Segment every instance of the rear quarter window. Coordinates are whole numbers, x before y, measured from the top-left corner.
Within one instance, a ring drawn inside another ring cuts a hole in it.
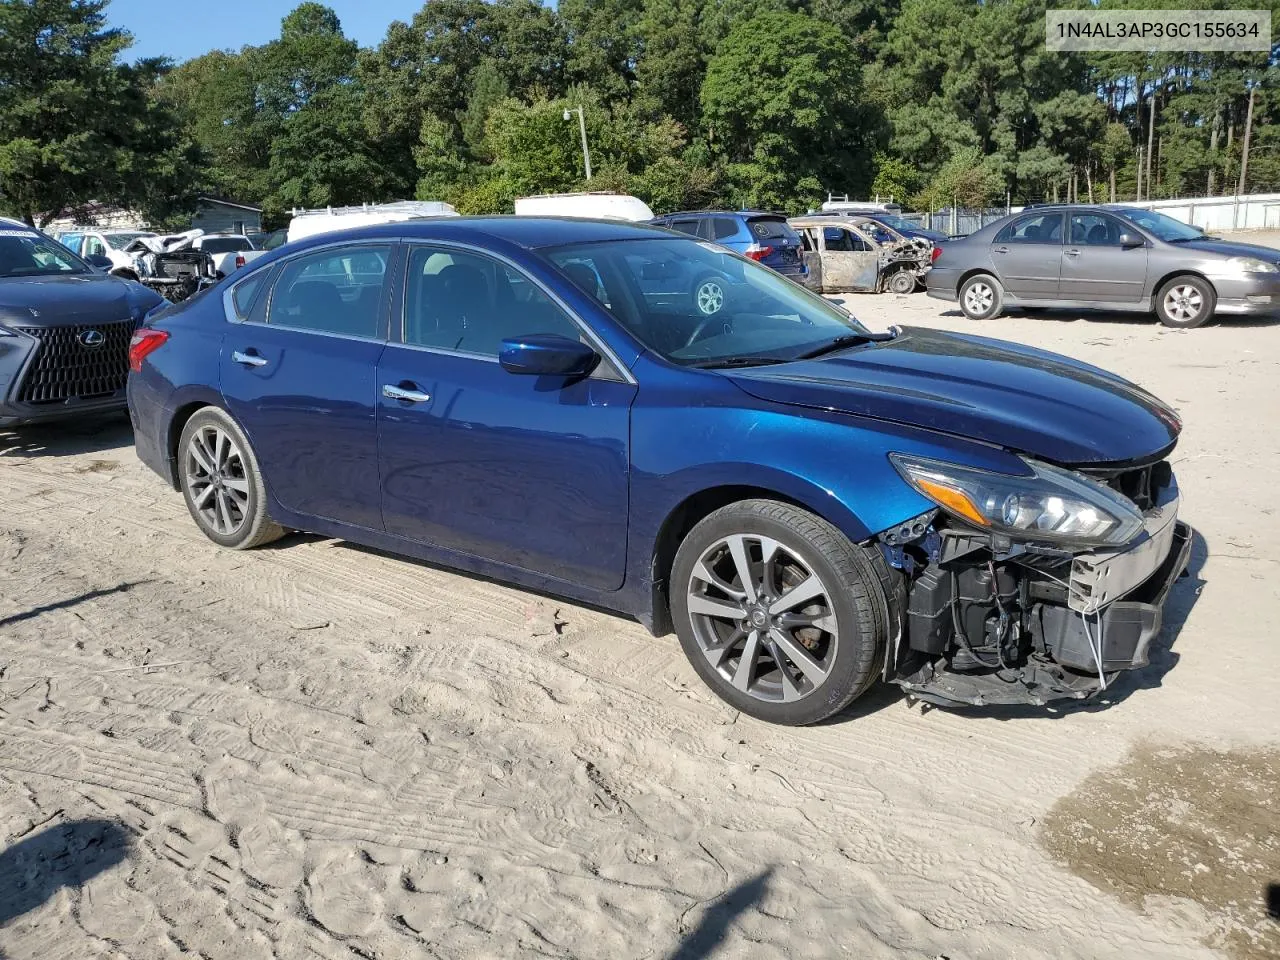
[[[248,319],[258,293],[262,288],[265,279],[270,270],[261,270],[236,284],[231,293],[231,299],[234,311],[239,319],[243,320]]]

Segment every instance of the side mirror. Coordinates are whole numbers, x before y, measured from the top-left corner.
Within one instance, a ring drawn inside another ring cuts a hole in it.
[[[531,334],[503,340],[499,356],[500,365],[510,373],[529,375],[574,377],[587,375],[594,369],[599,360],[598,354],[590,347],[576,340],[553,334]]]
[[[113,266],[113,261],[109,257],[99,254],[90,255],[85,258],[91,265],[107,273]]]
[[[1119,237],[1119,245],[1124,249],[1130,249],[1145,246],[1145,241],[1139,236],[1129,232],[1122,232]]]

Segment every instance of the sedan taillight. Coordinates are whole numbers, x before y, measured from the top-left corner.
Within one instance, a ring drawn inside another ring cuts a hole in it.
[[[757,244],[753,244],[744,251],[744,255],[748,258],[754,261],[761,261],[772,252],[772,248],[768,246],[764,246]]]
[[[235,257],[234,264],[236,269],[243,268],[246,264],[246,259],[242,253],[237,253]]]
[[[157,330],[144,327],[139,329],[133,334],[129,346],[128,354],[130,370],[135,373],[140,372],[144,359],[168,341],[170,335],[167,331]]]
[[[943,252],[941,247],[935,244],[931,253],[931,263],[935,263],[939,259]]]

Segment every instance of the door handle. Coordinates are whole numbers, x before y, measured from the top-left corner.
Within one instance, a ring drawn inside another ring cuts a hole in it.
[[[431,396],[427,393],[390,384],[383,384],[382,389],[383,396],[389,399],[414,403],[422,403],[431,401]]]
[[[253,353],[234,351],[232,354],[232,360],[237,363],[253,367],[260,367],[264,366],[269,362],[266,358]]]
[[[998,248],[994,248],[993,252],[999,254],[1005,254],[1009,252],[1009,248],[1007,246],[1003,246]]]
[[[1064,251],[1064,255],[1070,257],[1074,257],[1078,256],[1080,252],[1078,249],[1072,248]]]

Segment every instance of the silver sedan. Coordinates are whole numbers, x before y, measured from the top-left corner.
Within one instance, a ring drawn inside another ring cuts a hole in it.
[[[1117,205],[1095,206],[1039,206],[997,221],[966,237],[940,245],[942,251],[926,279],[929,296],[958,302],[965,315],[978,321],[998,316],[1006,307],[1090,309],[1155,313],[1164,325],[1181,328],[1198,327],[1216,314],[1269,314],[1280,312],[1280,249],[1213,239],[1198,229],[1158,213]]]

